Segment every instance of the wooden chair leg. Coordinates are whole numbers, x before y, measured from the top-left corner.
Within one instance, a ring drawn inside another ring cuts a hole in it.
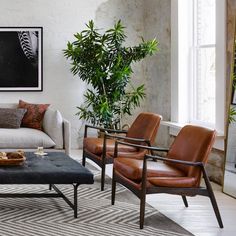
[[[116,186],[116,182],[114,176],[114,170],[113,168],[113,172],[112,185],[112,191],[111,204],[114,205],[115,204],[115,200]]]
[[[142,195],[140,199],[140,229],[143,229],[144,223],[145,212],[145,208],[146,194],[145,193],[143,194],[142,192]]]
[[[185,207],[188,207],[188,202],[186,196],[182,195],[182,197]]]
[[[214,210],[218,223],[221,229],[222,228],[224,227],[223,224],[219,210],[215,197],[214,193],[211,186],[210,189],[208,186],[207,188],[209,195],[209,197],[211,201],[212,206]]]
[[[105,179],[105,172],[106,166],[104,163],[101,167],[101,191],[104,191]]]
[[[86,158],[84,154],[84,150],[83,152],[82,159],[82,165],[85,166],[86,160]]]
[[[221,229],[222,228],[224,227],[223,224],[219,210],[215,197],[213,190],[208,177],[204,167],[203,168],[203,175],[205,182],[208,193],[208,195],[211,201],[212,205],[213,208],[219,225]]]

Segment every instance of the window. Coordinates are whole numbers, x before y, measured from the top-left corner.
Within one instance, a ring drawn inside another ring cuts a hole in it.
[[[218,132],[223,133],[224,129],[225,75],[225,1],[209,0],[172,0],[172,37],[171,42],[172,50],[171,61],[172,83],[171,95],[172,109],[172,121],[178,123],[195,123],[204,125],[210,127],[216,128]]]
[[[214,127],[215,123],[216,111],[215,93],[216,75],[215,67],[216,47],[216,42],[215,38],[216,34],[215,26],[216,18],[216,10],[215,6],[216,0],[194,0],[193,3],[193,40],[192,53],[193,57],[192,74],[192,97],[191,102],[192,108],[190,116],[190,123],[197,123],[204,124],[207,126]]]
[[[173,127],[180,127],[187,123],[197,124],[216,129],[219,137],[224,135],[225,109],[225,63],[226,59],[225,38],[225,28],[226,21],[225,19],[226,5],[225,1],[211,0],[171,0],[171,7],[171,75],[171,123]]]

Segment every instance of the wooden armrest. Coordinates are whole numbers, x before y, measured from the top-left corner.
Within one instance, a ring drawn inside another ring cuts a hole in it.
[[[139,145],[137,144],[129,143],[118,141],[116,141],[116,145],[121,144],[125,145],[139,148],[144,149],[150,150],[153,151],[160,151],[167,152],[170,150],[167,148],[162,148],[150,146]]]
[[[118,151],[118,145],[120,144],[128,146],[136,147],[142,149],[150,150],[151,152],[151,154],[153,154],[152,151],[157,151],[168,152],[169,149],[165,148],[161,148],[155,147],[150,146],[150,142],[151,141],[147,140],[146,141],[148,145],[148,146],[141,145],[130,143],[118,141],[115,142],[114,157],[115,158],[117,157]],[[142,142],[144,142],[143,140]]]
[[[145,155],[145,159],[148,160],[146,159],[150,159],[154,160],[155,159],[168,162],[177,164],[181,164],[189,166],[203,166],[205,165],[201,162],[193,162],[180,160],[165,158],[157,156],[151,155]]]
[[[87,124],[86,123],[85,128],[84,137],[87,137],[87,130],[88,128],[95,129],[106,132],[111,133],[127,133],[127,130],[121,130],[109,129],[101,127],[91,125]]]
[[[121,136],[113,135],[106,133],[105,132],[105,136],[114,138],[119,139],[128,140],[128,141],[143,142],[147,142],[147,143],[151,141],[144,139],[133,138],[124,136]]]

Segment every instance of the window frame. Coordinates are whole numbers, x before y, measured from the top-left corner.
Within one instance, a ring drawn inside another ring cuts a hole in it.
[[[193,45],[193,8],[194,0],[172,0],[171,3],[171,79],[171,122],[161,122],[165,125],[171,126],[170,133],[176,135],[182,126],[190,123],[192,109],[190,101],[192,99],[190,90],[193,85],[193,80],[189,80],[189,77],[192,73],[194,60],[192,54],[188,52]],[[225,121],[225,106],[226,66],[226,5],[225,1],[216,1],[216,43],[215,41],[216,49],[216,85],[215,90],[216,106],[215,123],[214,128],[203,122],[193,122],[190,124],[196,124],[216,129],[218,138],[219,139],[216,143],[216,148],[224,151]],[[186,62],[188,65],[186,68]]]

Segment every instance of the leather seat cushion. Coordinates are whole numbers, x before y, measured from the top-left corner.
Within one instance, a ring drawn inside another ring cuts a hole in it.
[[[141,180],[142,176],[143,162],[144,161],[135,159],[118,157],[114,159],[114,169],[123,175],[127,178],[137,181]],[[147,177],[184,177],[185,173],[164,163],[161,162],[147,161]]]
[[[94,154],[101,155],[103,150],[103,138],[89,137],[85,138],[84,139],[84,144],[83,142],[84,148],[85,148],[89,151]],[[106,151],[109,152],[114,152],[115,142],[115,140],[111,139],[107,139],[106,144]],[[135,152],[138,150],[135,148],[130,146],[122,145],[119,144],[118,149],[122,152]]]
[[[197,178],[191,177],[150,177],[152,178],[148,178],[148,180],[152,185],[164,187],[173,187],[178,188],[178,187],[182,188],[195,187],[197,186]]]

